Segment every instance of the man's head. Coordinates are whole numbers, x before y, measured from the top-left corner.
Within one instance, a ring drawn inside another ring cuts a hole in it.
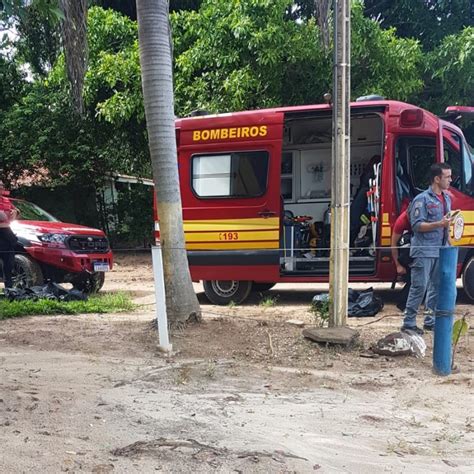
[[[431,184],[435,186],[441,190],[447,190],[449,187],[452,180],[452,175],[451,166],[446,163],[434,163],[430,168],[430,178]]]

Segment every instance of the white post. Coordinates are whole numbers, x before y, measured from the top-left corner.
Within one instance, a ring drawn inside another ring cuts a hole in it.
[[[162,252],[161,246],[152,246],[152,260],[155,288],[156,311],[159,341],[159,349],[164,352],[172,352],[172,345],[169,340],[167,315],[166,306],[166,298],[164,282]]]

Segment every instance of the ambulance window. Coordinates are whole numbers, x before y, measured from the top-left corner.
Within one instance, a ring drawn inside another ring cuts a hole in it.
[[[443,141],[444,157],[444,161],[450,165],[452,170],[452,179],[451,186],[461,191],[462,185],[462,168],[461,151],[459,149],[455,149],[446,139]]]
[[[443,146],[444,148],[444,161],[451,165],[453,178],[451,186],[461,191],[469,194],[472,190],[472,176],[473,168],[469,148],[458,135],[450,131],[449,130],[448,136],[452,141],[448,141],[445,137]]]
[[[241,197],[246,198],[262,196],[266,191],[269,157],[268,152],[260,151],[254,152],[240,152],[221,154],[193,156],[192,161],[192,184],[194,192],[200,197]]]
[[[397,142],[396,147],[396,155],[398,166],[403,168],[408,175],[404,177],[405,184],[412,190],[414,188],[421,190],[427,189],[430,183],[429,172],[429,167],[436,161],[436,143],[435,138],[415,137],[400,137]],[[397,179],[398,177],[398,169],[397,171]]]

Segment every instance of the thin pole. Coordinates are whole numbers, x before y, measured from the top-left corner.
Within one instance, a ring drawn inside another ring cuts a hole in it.
[[[329,327],[341,327],[346,325],[348,298],[349,252],[349,215],[350,197],[349,193],[350,171],[350,0],[334,0],[334,62],[333,85],[333,135],[331,189],[331,240],[330,263],[330,304]]]
[[[165,352],[170,352],[173,350],[169,340],[168,325],[166,305],[166,299],[163,268],[162,251],[161,246],[152,246],[152,258],[153,270],[155,285],[155,291],[156,309],[159,344],[159,349]]]

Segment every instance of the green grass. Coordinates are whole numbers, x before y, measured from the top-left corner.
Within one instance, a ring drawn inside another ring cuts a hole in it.
[[[32,315],[78,314],[85,313],[102,313],[132,311],[137,307],[131,300],[130,296],[124,293],[104,293],[92,296],[86,301],[77,301],[65,302],[42,299],[37,301],[16,301],[0,300],[0,320],[8,318]]]

